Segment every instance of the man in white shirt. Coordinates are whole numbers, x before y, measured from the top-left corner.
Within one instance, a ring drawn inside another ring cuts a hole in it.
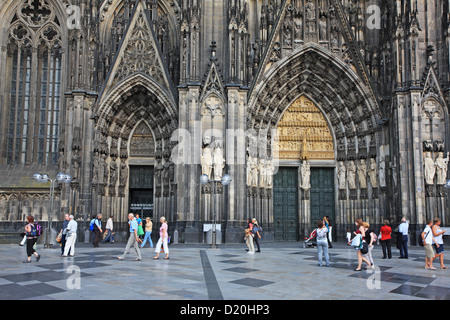
[[[432,243],[434,241],[436,245],[437,248],[439,248],[439,243],[438,245],[433,235],[431,228],[433,224],[433,222],[431,219],[427,220],[427,225],[421,235],[423,242],[426,255],[425,260],[425,269],[437,270],[432,266],[433,259],[435,255],[433,250]]]
[[[71,252],[70,256],[74,256],[75,250],[75,244],[77,237],[77,223],[74,219],[74,215],[70,215],[69,218],[69,222],[66,228],[66,242],[63,257],[67,257],[69,251]]]
[[[105,237],[102,242],[107,242],[114,243],[113,230],[113,216],[110,216],[108,220],[107,219],[106,228],[106,233],[107,233]]]
[[[398,258],[404,259],[408,259],[408,236],[409,224],[406,218],[402,218],[402,222],[399,226],[398,230],[401,235],[401,240],[399,245],[400,253],[400,257]]]

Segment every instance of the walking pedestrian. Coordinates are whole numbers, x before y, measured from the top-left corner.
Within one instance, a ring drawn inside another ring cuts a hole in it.
[[[150,248],[153,248],[153,244],[151,236],[152,232],[152,227],[153,225],[151,220],[148,216],[146,219],[145,228],[145,236],[141,246],[142,248],[144,247],[146,242],[149,241]]]
[[[391,238],[392,228],[387,224],[389,224],[389,220],[384,220],[384,227],[383,225],[380,229],[381,238],[380,241],[382,248],[383,255],[382,259],[386,259],[387,257],[390,259],[392,258],[391,243]]]
[[[113,228],[113,216],[111,215],[108,219],[106,225],[106,235],[102,241],[102,243],[107,242],[114,243]]]
[[[160,249],[161,251],[161,245],[163,245],[165,255],[166,255],[164,259],[167,260],[169,259],[168,238],[168,225],[166,220],[165,217],[161,217],[160,220],[161,226],[159,230],[159,233],[160,237],[155,248],[156,255],[152,258],[156,260],[159,259]]]
[[[66,257],[69,255],[73,257],[75,253],[75,244],[77,237],[77,227],[78,223],[74,220],[74,216],[70,214],[68,224],[66,228],[66,242],[64,251],[62,257]]]
[[[423,241],[425,252],[425,269],[437,270],[433,267],[432,263],[435,256],[433,249],[432,243],[434,242],[436,243],[436,247],[439,248],[439,243],[438,245],[433,235],[432,230],[431,228],[433,224],[433,220],[429,219],[428,218],[427,223],[427,224],[424,230],[421,235]]]
[[[361,245],[364,240],[365,236],[365,231],[364,227],[363,222],[361,219],[357,219],[355,222],[357,229],[355,233],[355,237],[352,240],[352,245],[355,249],[357,253],[358,263],[358,264],[357,268],[353,270],[356,271],[361,271],[362,264],[363,260],[368,266],[368,268],[371,267],[371,263],[362,255],[361,250],[362,246]],[[353,245],[354,241],[359,243],[355,245]]]
[[[135,216],[138,226],[138,235],[141,240],[142,240],[142,237],[145,233],[143,229],[143,225],[142,220],[139,215],[140,214],[136,214]]]
[[[398,228],[398,230],[401,235],[401,241],[399,245],[400,253],[400,259],[408,259],[408,239],[409,223],[404,216],[401,221],[401,223]]]
[[[101,222],[102,215],[100,212],[100,215],[99,213],[94,221],[94,239],[93,246],[95,247],[99,247],[99,245],[98,245],[101,240],[101,236],[103,232]]]
[[[27,260],[23,261],[25,263],[31,263],[31,256],[35,254],[36,260],[37,263],[39,261],[41,256],[37,253],[34,247],[38,238],[37,231],[37,229],[34,223],[34,217],[32,216],[28,216],[27,219],[27,224],[25,227],[25,234],[27,238],[26,244]]]
[[[440,219],[436,217],[433,221],[432,232],[435,240],[437,244],[433,244],[436,253],[434,257],[433,256],[433,260],[439,257],[440,265],[441,269],[447,269],[449,268],[444,265],[444,247],[443,236],[446,231],[447,230],[442,230],[440,227],[441,223]]]
[[[142,258],[139,246],[139,242],[141,242],[141,239],[139,238],[137,233],[138,229],[138,225],[133,213],[129,213],[128,217],[130,229],[129,230],[129,236],[127,244],[124,252],[122,256],[118,256],[117,259],[122,260],[124,260],[125,257],[133,245],[134,248],[137,256],[136,261],[140,261],[143,259]]]
[[[254,244],[256,244],[257,248],[258,249],[254,252],[261,252],[260,247],[260,245],[258,239],[261,239],[261,236],[259,232],[260,229],[257,221],[256,218],[253,218],[252,221],[252,225],[253,225],[252,229]]]
[[[62,224],[60,232],[61,232],[61,256],[63,256],[66,242],[66,229],[69,222],[69,215],[67,212],[64,216],[64,220]]]
[[[367,259],[370,263],[372,268],[373,268],[374,264],[372,253],[374,241],[375,238],[372,229],[370,229],[370,224],[366,222],[363,222],[363,223],[365,234],[364,240],[368,245],[368,252],[365,254],[363,254],[363,257]]]
[[[246,242],[248,254],[253,254],[255,253],[253,235],[250,227],[249,227],[245,229],[245,234],[244,241]]]
[[[347,241],[347,245],[350,245],[351,239],[351,233],[350,229],[347,229],[346,237]]]
[[[316,239],[318,254],[318,266],[321,267],[322,265],[322,256],[324,256],[326,265],[329,268],[330,264],[328,249],[329,248],[327,239],[329,230],[327,226],[325,225],[324,221],[318,221],[317,224],[316,235]]]

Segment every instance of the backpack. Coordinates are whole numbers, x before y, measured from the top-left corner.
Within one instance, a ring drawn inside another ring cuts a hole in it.
[[[34,224],[30,224],[30,228],[31,228],[30,232],[28,232],[25,234],[29,237],[32,237],[37,236],[37,229],[35,225]]]
[[[92,219],[90,222],[89,230],[92,231],[96,230],[95,229],[95,222],[94,224],[95,219]]]
[[[37,222],[35,222],[36,232],[36,234],[37,236],[41,236],[42,232],[42,226]]]

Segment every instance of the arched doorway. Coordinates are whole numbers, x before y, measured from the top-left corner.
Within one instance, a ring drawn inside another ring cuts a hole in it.
[[[278,154],[280,161],[280,166],[274,178],[273,199],[274,228],[275,240],[281,240],[294,241],[298,240],[298,229],[299,221],[309,220],[313,228],[317,220],[321,220],[324,216],[328,216],[334,221],[335,215],[334,167],[329,166],[334,163],[335,155],[333,138],[328,124],[321,110],[306,96],[302,95],[287,108],[277,126]]]

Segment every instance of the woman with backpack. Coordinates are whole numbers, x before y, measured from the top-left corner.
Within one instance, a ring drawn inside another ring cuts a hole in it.
[[[36,243],[38,236],[37,229],[34,223],[34,217],[28,215],[27,220],[28,223],[25,227],[25,234],[27,239],[26,244],[27,256],[27,260],[23,261],[23,263],[31,263],[31,256],[34,254],[36,257],[36,262],[38,262],[40,258],[40,255],[35,251],[34,246]]]

